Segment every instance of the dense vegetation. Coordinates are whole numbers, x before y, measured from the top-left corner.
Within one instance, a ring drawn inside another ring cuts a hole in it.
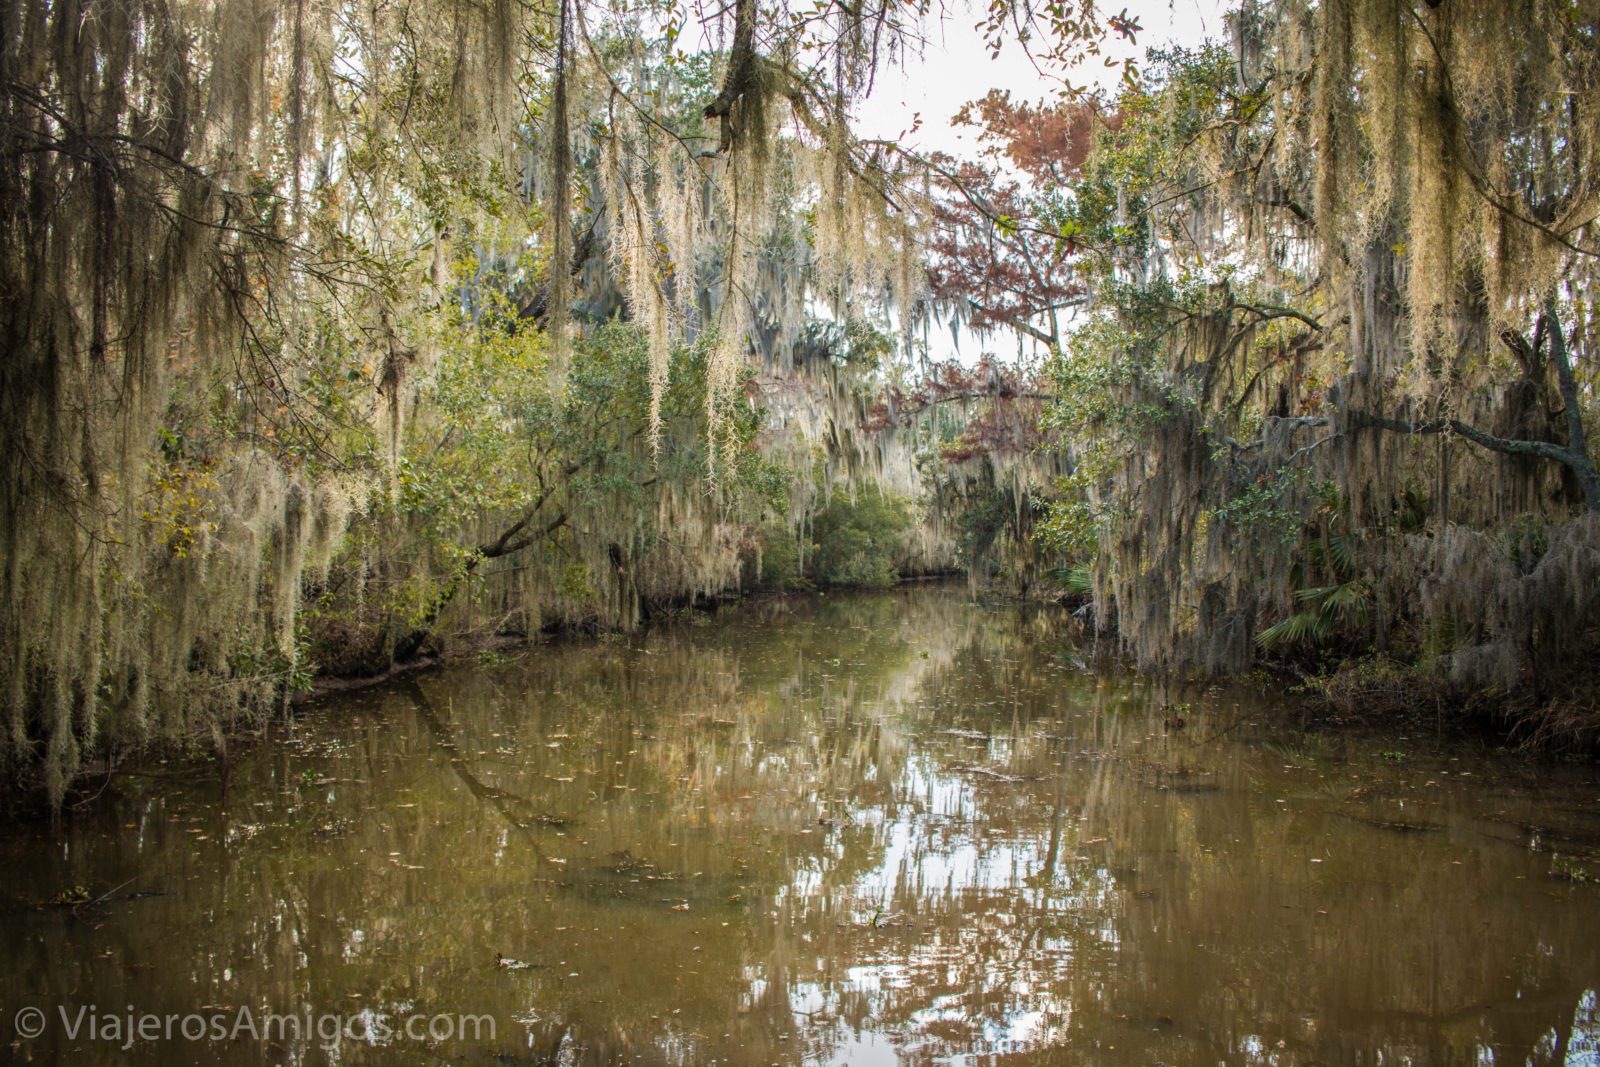
[[[1592,683],[1600,573],[1600,487],[1585,427],[1594,417],[1594,283],[1596,24],[1568,6],[1354,4],[1330,0],[1304,9],[1247,5],[1234,16],[1232,42],[1154,56],[1151,79],[1117,99],[1118,128],[1102,135],[1061,198],[1040,209],[1083,250],[1074,266],[1096,299],[1052,370],[1064,400],[1051,419],[1075,451],[1080,494],[1057,505],[1052,530],[1062,544],[1089,544],[1096,604],[1141,664],[1238,672],[1263,655],[1315,670],[1317,687],[1343,706],[1396,712],[1440,704],[1514,714],[1524,730],[1570,741],[1594,738]]]
[[[1595,219],[1600,210],[1600,19],[1584,5],[1446,0],[1243,0],[1223,41],[1152,54],[1112,95],[1082,91],[1040,105],[991,94],[958,117],[981,132],[978,159],[929,158],[851,133],[850,111],[928,13],[912,4],[770,8],[740,0],[703,25],[680,5],[281,4],[271,0],[20,0],[6,6],[0,60],[0,368],[3,752],[9,779],[61,794],[90,757],[117,758],[162,738],[223,744],[229,728],[267,716],[320,672],[379,675],[460,637],[573,626],[620,628],[730,589],[888,582],[900,573],[959,570],[1011,593],[1088,596],[1097,628],[1149,669],[1241,672],[1264,658],[1305,671],[1331,700],[1398,707],[1417,697],[1506,713],[1540,736],[1591,739],[1598,715],[1587,674],[1600,648],[1600,481],[1585,428],[1594,419]],[[997,3],[985,15],[992,42],[1058,65],[1138,26],[1077,7]],[[948,327],[1020,338],[1018,361],[936,362],[932,332]]]

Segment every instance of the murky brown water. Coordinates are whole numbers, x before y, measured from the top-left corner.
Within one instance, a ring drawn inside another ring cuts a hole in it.
[[[193,767],[160,767],[51,833],[12,831],[0,847],[0,1059],[82,1063],[601,1063],[692,1064],[1600,1063],[1600,886],[1569,875],[1600,870],[1600,777],[1591,768],[1531,763],[1432,742],[1298,733],[1289,704],[1228,694],[1197,695],[1176,731],[1148,682],[1084,672],[1051,612],[978,608],[949,588],[742,608],[706,625],[670,627],[625,640],[534,649],[504,663],[425,674],[388,690],[327,702],[298,724],[288,744],[260,746],[240,760],[225,796]],[[18,1009],[42,1008],[44,1034],[20,1039]],[[77,909],[47,902],[108,893],[109,900]]]

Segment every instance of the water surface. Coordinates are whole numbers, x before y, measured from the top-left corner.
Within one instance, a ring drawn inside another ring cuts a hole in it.
[[[621,639],[535,648],[315,706],[284,738],[237,757],[225,792],[207,768],[175,761],[120,784],[58,829],[12,830],[0,848],[0,1058],[43,1063],[1087,1064],[1342,1063],[1600,1064],[1600,885],[1600,778],[1591,767],[1526,761],[1428,737],[1302,732],[1292,702],[1236,692],[1161,692],[1149,681],[1087,671],[1057,612],[971,605],[959,589],[928,588],[758,605]],[[158,1038],[119,1042],[107,1016],[214,1014],[234,1024],[240,1011],[304,1018],[317,1033]],[[15,1012],[31,1006],[46,1012],[42,1036],[19,1039]],[[426,1018],[417,1036],[380,1032],[412,1016]],[[361,1021],[327,1041],[325,1017]]]

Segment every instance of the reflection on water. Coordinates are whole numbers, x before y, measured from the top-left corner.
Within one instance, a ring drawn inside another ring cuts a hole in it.
[[[1146,682],[1086,673],[1049,612],[978,608],[947,588],[749,606],[708,625],[661,629],[625,640],[535,649],[500,665],[453,669],[317,708],[282,745],[263,745],[239,761],[226,794],[192,767],[161,767],[51,833],[13,833],[0,848],[0,1050],[37,1062],[752,1064],[1357,1063],[1600,1064],[1600,885],[1600,775],[1587,768],[1528,764],[1413,739],[1305,735],[1275,723],[1295,715],[1279,702],[1230,693],[1190,694],[1181,729]],[[59,1009],[107,1013],[270,1012],[381,1016],[490,1015],[494,1039],[323,1039],[286,1032],[219,1041],[135,1041],[127,1051],[66,1031]],[[45,1007],[52,1025],[35,1041],[14,1040],[12,1013],[23,1004]]]

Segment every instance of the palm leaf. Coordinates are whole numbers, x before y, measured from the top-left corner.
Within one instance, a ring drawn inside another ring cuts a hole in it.
[[[1329,536],[1328,541],[1328,554],[1335,569],[1340,575],[1348,575],[1353,573],[1355,569],[1355,546],[1351,538],[1344,536]]]
[[[1316,643],[1326,634],[1327,622],[1318,611],[1305,611],[1294,614],[1267,628],[1257,635],[1256,641],[1263,649],[1270,649],[1281,644]]]
[[[1087,596],[1093,594],[1092,561],[1087,561],[1075,565],[1068,570],[1065,576],[1065,586],[1068,591],[1075,594]]]
[[[1359,580],[1354,580],[1332,588],[1322,604],[1323,613],[1336,615],[1341,619],[1360,618],[1366,615],[1369,605],[1369,591],[1365,583]]]

